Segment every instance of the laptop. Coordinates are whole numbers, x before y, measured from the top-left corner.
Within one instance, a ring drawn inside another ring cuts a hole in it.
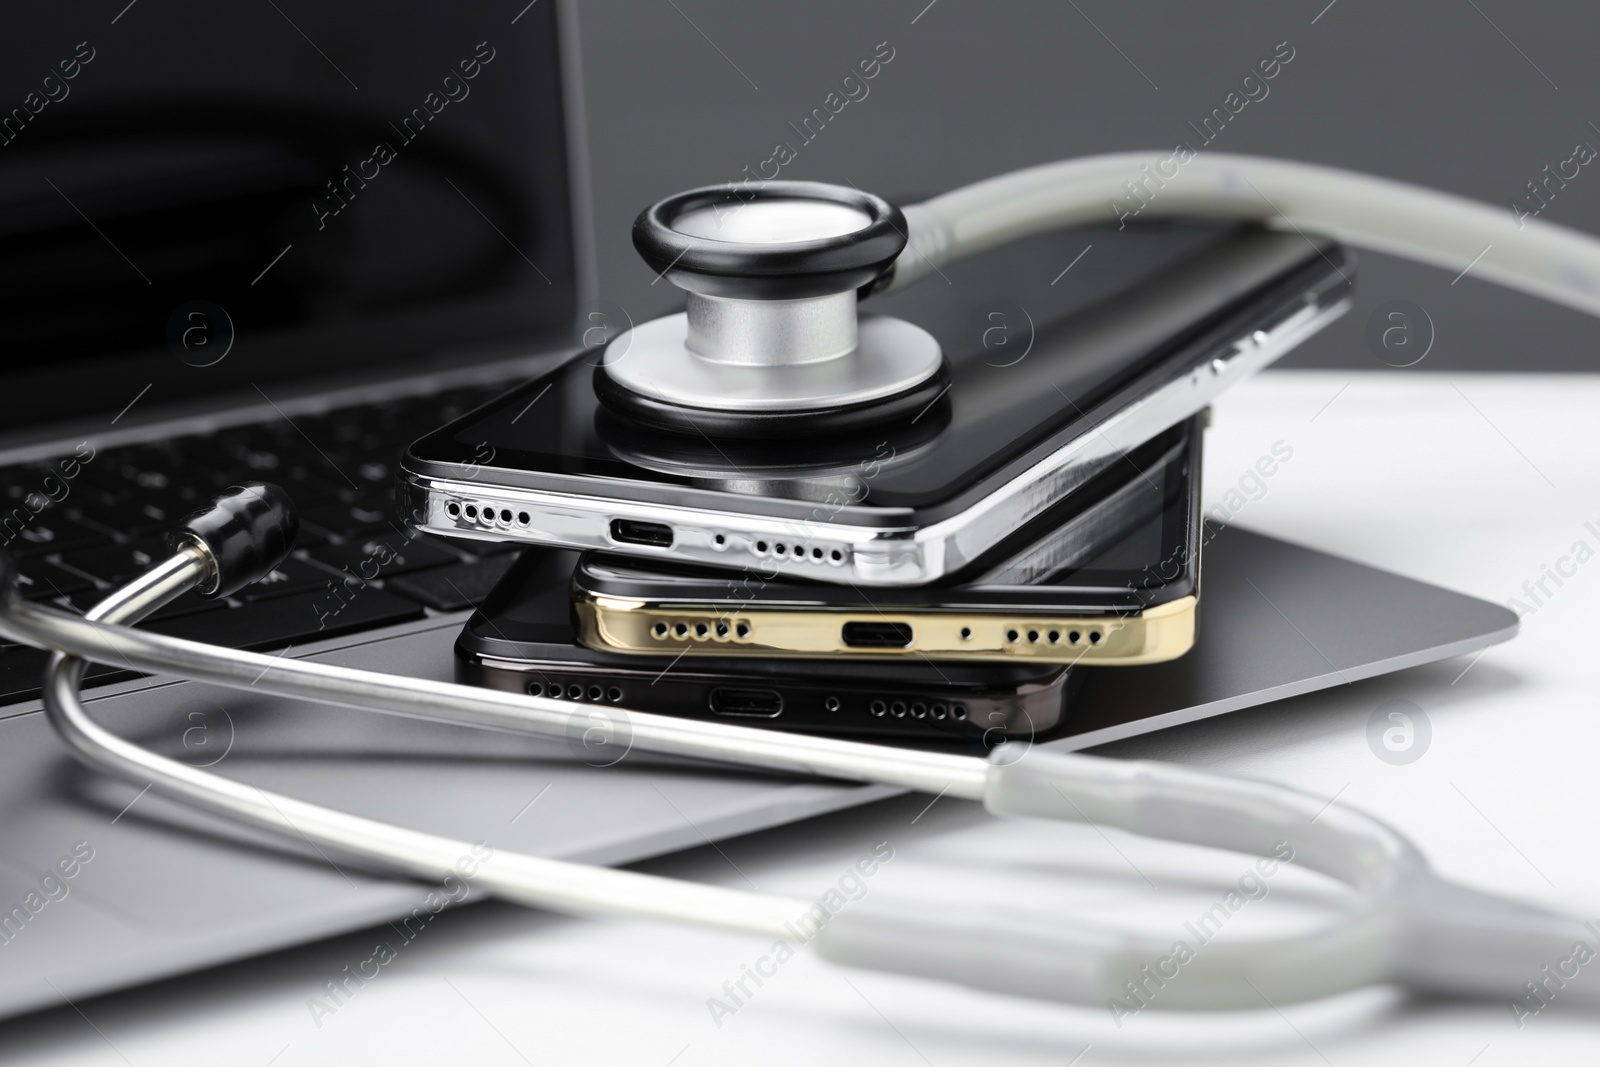
[[[161,555],[161,532],[214,491],[247,478],[278,481],[294,496],[303,517],[301,548],[267,580],[220,605],[184,597],[146,624],[172,635],[424,678],[451,679],[453,641],[472,608],[510,565],[496,545],[407,537],[393,511],[393,465],[404,444],[595,340],[609,306],[594,294],[572,7],[548,2],[489,14],[464,4],[408,8],[402,17],[372,0],[285,11],[174,2],[130,5],[101,25],[60,4],[13,13],[0,48],[0,99],[24,104],[0,116],[0,255],[8,304],[0,322],[0,545],[18,561],[27,596],[81,610]],[[426,887],[366,875],[308,849],[207,818],[75,762],[44,721],[37,696],[45,653],[8,645],[0,658],[0,1014],[16,1014],[399,918],[422,902]],[[540,855],[613,865],[870,801],[893,790],[768,776],[643,757],[594,768],[560,742],[484,733],[100,669],[87,680],[90,712],[122,734],[191,764],[344,810]],[[1231,529],[1208,545],[1199,648],[1179,662],[1146,674],[1101,672],[1085,683],[1084,730],[1054,744],[1088,744],[1482,648],[1516,629],[1504,608]],[[1047,239],[985,264],[993,285],[1061,256]],[[930,291],[920,312],[932,319],[950,296]]]

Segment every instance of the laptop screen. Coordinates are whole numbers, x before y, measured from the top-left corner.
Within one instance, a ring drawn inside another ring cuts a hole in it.
[[[8,13],[0,44],[0,415],[5,428],[117,410],[150,383],[149,403],[326,372],[397,366],[434,353],[494,349],[505,356],[569,327],[577,301],[562,66],[554,0],[531,4],[273,0],[234,5],[188,0],[112,0],[93,4],[25,4]]]

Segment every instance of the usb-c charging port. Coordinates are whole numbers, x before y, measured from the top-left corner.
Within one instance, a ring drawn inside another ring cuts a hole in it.
[[[610,525],[610,536],[616,543],[642,545],[658,547],[670,547],[673,542],[673,529],[668,525],[664,524],[622,519],[614,519]]]
[[[841,634],[843,645],[853,648],[903,648],[911,645],[913,638],[913,630],[910,624],[898,622],[879,622],[851,621],[843,624]]]
[[[783,699],[781,693],[769,690],[716,688],[709,693],[708,702],[711,711],[719,715],[774,718],[780,714],[783,708]]]

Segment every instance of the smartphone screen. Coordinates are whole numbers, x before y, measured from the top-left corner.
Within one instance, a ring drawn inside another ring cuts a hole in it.
[[[1092,433],[1095,408],[1155,371],[1179,378],[1194,369],[1175,357],[1214,333],[1220,342],[1256,327],[1247,320],[1268,314],[1274,300],[1297,305],[1312,288],[1338,286],[1339,249],[1333,245],[1250,227],[1194,223],[1080,228],[1032,237],[960,262],[905,292],[863,304],[863,311],[895,314],[926,328],[938,339],[951,365],[952,386],[924,415],[896,430],[799,450],[788,443],[760,446],[641,433],[602,411],[591,384],[596,361],[629,358],[624,336],[604,354],[588,352],[412,445],[407,467],[436,476],[551,487],[527,476],[575,476],[612,482],[604,491],[669,502],[708,488],[763,499],[814,501],[844,486],[852,515],[864,509],[902,509],[934,522],[968,495],[1042,457],[1028,455],[1075,421]]]

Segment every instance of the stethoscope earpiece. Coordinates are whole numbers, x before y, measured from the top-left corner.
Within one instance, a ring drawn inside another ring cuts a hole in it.
[[[687,311],[648,322],[610,341],[596,371],[595,388],[602,402],[619,415],[656,429],[731,437],[767,437],[848,433],[914,416],[940,396],[948,377],[940,346],[926,331],[902,320],[857,313],[857,296],[887,272],[907,245],[905,216],[882,198],[851,188],[808,182],[771,182],[755,190],[721,186],[691,190],[660,201],[639,215],[632,232],[635,246],[652,270],[687,292]]]

